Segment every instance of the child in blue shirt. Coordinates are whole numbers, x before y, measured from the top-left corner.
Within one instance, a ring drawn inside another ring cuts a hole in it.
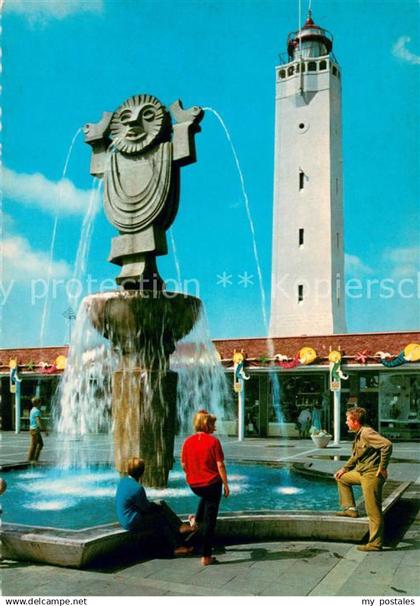
[[[156,534],[156,543],[162,548],[165,554],[175,556],[188,555],[193,552],[193,547],[187,547],[184,542],[182,534],[191,534],[193,530],[190,525],[181,523],[175,514],[164,503],[160,504],[150,502],[147,498],[145,490],[141,483],[141,478],[144,472],[144,461],[136,457],[128,459],[127,468],[127,476],[122,478],[118,484],[116,496],[116,510],[118,521],[124,529],[132,531],[137,530],[151,530],[153,535]]]
[[[41,433],[44,429],[41,419],[41,413],[39,407],[41,398],[35,397],[32,400],[32,407],[29,416],[29,427],[31,439],[28,457],[29,462],[37,462],[44,444]],[[45,429],[45,434],[48,435],[48,433]]]

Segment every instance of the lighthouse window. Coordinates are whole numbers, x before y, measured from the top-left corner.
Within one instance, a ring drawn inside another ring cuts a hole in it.
[[[305,175],[303,171],[301,169],[299,172],[299,190],[302,190],[304,187],[304,181]]]
[[[304,242],[304,230],[305,229],[301,228],[299,230],[299,246],[303,246]]]
[[[279,71],[279,76],[282,80],[283,79],[286,77],[286,71],[283,69]]]
[[[319,69],[321,70],[325,70],[327,67],[327,62],[324,60],[319,63]]]
[[[299,284],[298,287],[298,303],[304,302],[303,301],[303,284]]]
[[[288,76],[290,76],[294,74],[294,66],[290,66],[287,71]]]
[[[315,71],[317,70],[317,66],[316,62],[312,62],[314,61],[308,63],[308,71]]]

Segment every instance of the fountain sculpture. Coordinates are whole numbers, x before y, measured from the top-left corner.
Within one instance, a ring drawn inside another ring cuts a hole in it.
[[[124,473],[124,462],[128,456],[139,456],[146,460],[145,485],[157,487],[166,487],[169,471],[172,467],[176,417],[176,394],[177,374],[169,370],[169,355],[174,351],[176,343],[191,331],[200,312],[201,302],[195,297],[167,291],[157,269],[156,256],[167,254],[166,231],[174,221],[178,209],[180,185],[180,167],[195,162],[194,135],[200,131],[199,123],[205,114],[199,106],[184,110],[179,99],[168,109],[155,97],[146,93],[129,97],[115,112],[105,112],[98,123],[84,126],[85,140],[92,148],[90,174],[104,179],[104,208],[108,219],[119,231],[119,235],[113,238],[109,260],[122,268],[116,280],[121,290],[88,296],[84,301],[94,327],[109,340],[119,355],[120,365],[113,375],[112,396],[115,467]]]

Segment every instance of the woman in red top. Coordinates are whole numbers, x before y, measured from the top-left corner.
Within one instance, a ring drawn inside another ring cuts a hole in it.
[[[218,439],[211,435],[215,432],[216,417],[204,410],[200,410],[194,417],[194,428],[196,433],[185,440],[181,453],[181,462],[186,475],[187,482],[192,490],[200,499],[195,520],[198,526],[202,524],[202,534],[203,538],[201,556],[201,564],[205,566],[215,563],[216,559],[212,555],[212,543],[223,486],[225,498],[229,496],[229,489],[222,447]]]

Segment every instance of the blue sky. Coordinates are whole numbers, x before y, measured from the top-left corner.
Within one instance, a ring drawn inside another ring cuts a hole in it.
[[[68,0],[7,1],[2,19],[3,74],[2,83],[2,155],[3,169],[2,268],[0,295],[1,323],[0,346],[39,346],[44,315],[43,345],[64,344],[68,334],[62,313],[69,305],[64,282],[71,278],[92,181],[89,172],[90,151],[81,134],[75,140],[64,183],[60,182],[71,140],[83,123],[99,121],[103,111],[113,111],[130,95],[145,92],[156,95],[167,106],[180,97],[186,107],[197,105],[214,108],[223,118],[237,152],[254,224],[267,307],[270,291],[274,116],[274,78],[279,53],[285,52],[287,34],[298,27],[298,1],[284,0],[156,0],[152,1]],[[417,0],[352,0],[330,1],[312,0],[314,20],[334,34],[334,52],[342,68],[346,279],[360,279],[363,287],[356,298],[347,298],[347,330],[354,332],[418,329],[419,323],[418,275],[420,214],[418,165],[420,69],[419,12]],[[213,113],[207,112],[196,140],[198,162],[182,169],[181,207],[172,230],[182,279],[197,280],[206,309],[213,338],[266,335],[251,234],[239,174],[223,129]],[[116,277],[117,268],[106,261],[115,231],[100,209],[94,223],[86,274],[99,282]],[[56,289],[45,312],[42,280],[47,277],[54,219],[58,218],[50,285]],[[172,249],[166,257],[158,259],[161,273],[166,280],[178,278]],[[223,271],[231,277],[230,284],[220,284]],[[378,281],[383,280],[394,290],[392,297]],[[252,277],[252,284],[240,279],[246,273]],[[307,2],[302,0],[302,14],[306,14]]]

